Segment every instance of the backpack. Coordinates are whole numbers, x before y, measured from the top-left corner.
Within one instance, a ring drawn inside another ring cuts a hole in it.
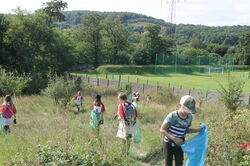
[[[8,104],[9,105],[5,105],[2,111],[2,114],[3,118],[7,118],[8,119],[12,117],[13,113],[12,109],[13,107],[12,106]]]
[[[136,114],[135,110],[136,111],[134,106],[133,105],[133,104],[126,102],[128,103],[124,103],[123,105],[124,109],[124,116],[125,124],[129,126],[131,125],[135,125],[136,123]]]

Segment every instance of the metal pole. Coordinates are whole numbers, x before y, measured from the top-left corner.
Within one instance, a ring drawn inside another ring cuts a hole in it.
[[[175,74],[177,71],[177,58],[178,58],[176,54],[175,59]]]

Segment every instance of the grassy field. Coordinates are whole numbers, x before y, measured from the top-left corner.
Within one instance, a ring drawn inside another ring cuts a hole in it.
[[[107,78],[111,80],[119,80],[119,72],[121,75],[121,81],[126,82],[135,82],[147,84],[157,86],[157,81],[159,84],[159,86],[168,87],[168,86],[173,87],[187,89],[193,89],[205,91],[216,91],[220,88],[219,83],[226,86],[228,78],[228,73],[220,74],[222,73],[215,73],[210,75],[207,73],[188,72],[191,67],[186,67],[182,68],[182,71],[188,71],[181,73],[168,72],[160,74],[155,74],[155,70],[154,66],[116,66],[101,66],[94,71],[86,72],[88,71],[74,71],[70,73],[80,76],[86,76],[94,78],[96,77],[101,78]],[[249,71],[250,71],[249,67],[245,66],[246,67],[238,67],[234,72],[230,72],[230,75],[233,79],[237,79],[245,83],[244,90],[243,88],[243,93],[246,94],[250,92],[250,86]]]
[[[142,96],[142,101],[138,103],[139,123],[142,139],[140,144],[132,144],[128,157],[121,157],[122,141],[115,137],[117,130],[117,122],[112,118],[117,110],[118,101],[115,95],[105,95],[102,90],[103,102],[106,106],[107,111],[104,118],[105,122],[101,129],[100,135],[101,143],[97,138],[89,126],[90,116],[90,110],[93,95],[84,92],[84,103],[82,111],[76,113],[76,108],[72,107],[63,108],[55,105],[52,99],[42,96],[21,96],[14,100],[18,110],[17,125],[11,125],[12,133],[8,135],[0,133],[0,165],[30,165],[46,165],[38,162],[39,150],[38,145],[45,146],[52,146],[56,145],[68,153],[80,154],[88,150],[96,152],[105,160],[120,159],[123,166],[152,166],[163,165],[162,141],[162,137],[159,132],[159,128],[165,117],[168,113],[176,109],[176,106],[179,99],[174,97],[169,97],[168,93],[161,96],[153,96],[152,100],[148,105],[145,101],[145,96]],[[207,166],[213,165],[214,166],[222,165],[233,166],[242,161],[243,161],[243,156],[247,154],[239,147],[238,143],[249,141],[250,133],[246,132],[249,128],[249,109],[244,108],[240,108],[237,116],[230,120],[227,120],[226,111],[224,107],[220,104],[203,104],[198,109],[198,114],[194,115],[192,126],[195,127],[202,123],[207,124],[209,131],[209,144],[207,162]],[[52,151],[49,155],[46,153],[47,158],[54,156],[54,161],[58,151]]]

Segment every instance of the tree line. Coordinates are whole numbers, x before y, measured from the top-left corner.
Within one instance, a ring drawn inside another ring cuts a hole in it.
[[[27,12],[19,8],[15,10],[15,14],[0,14],[0,66],[7,71],[18,74],[27,75],[31,78],[31,85],[39,91],[42,87],[37,87],[39,82],[44,82],[40,78],[45,78],[48,73],[62,74],[70,70],[73,65],[92,64],[96,67],[102,64],[133,64],[146,65],[155,63],[155,58],[157,54],[177,55],[186,56],[200,56],[198,55],[237,57],[236,63],[250,65],[250,27],[246,26],[220,27],[212,27],[188,25],[176,25],[176,39],[170,38],[169,33],[168,24],[163,21],[142,15],[132,13],[98,12],[86,12],[82,15],[80,11],[66,12],[62,11],[67,8],[68,4],[61,0],[53,0],[43,4],[41,8],[32,13]]]

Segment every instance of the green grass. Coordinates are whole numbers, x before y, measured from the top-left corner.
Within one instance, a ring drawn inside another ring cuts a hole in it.
[[[154,69],[156,68],[153,66],[134,66],[112,65],[110,66],[102,66],[96,69],[96,71],[87,72],[81,71],[74,71],[70,73],[80,76],[87,76],[93,78],[106,78],[106,76],[111,80],[119,80],[119,73],[121,73],[121,81],[126,82],[137,82],[143,84],[147,84],[157,86],[157,81],[159,84],[159,86],[168,87],[173,87],[187,89],[193,89],[205,91],[216,91],[220,88],[218,82],[219,82],[223,85],[227,85],[228,73],[220,74],[222,73],[216,73],[209,75],[206,73],[189,72],[185,73],[179,73],[169,72],[161,74],[155,74]],[[248,79],[249,71],[248,66],[238,66],[236,71],[230,72],[230,76],[234,79],[238,79],[241,81],[245,82],[245,85],[242,93],[246,94],[250,92],[250,79]],[[187,66],[182,69],[183,71],[188,70],[189,66]],[[167,68],[172,66],[168,66]],[[108,73],[108,75],[105,74]]]
[[[92,97],[87,92],[83,91],[84,96],[84,109],[81,113],[76,113],[76,108],[69,107],[68,109],[57,107],[54,103],[52,99],[42,96],[21,96],[14,100],[18,111],[17,118],[17,125],[11,125],[12,133],[8,136],[0,132],[0,165],[9,160],[17,160],[18,156],[22,161],[28,165],[34,165],[38,149],[36,145],[58,145],[62,148],[75,153],[80,153],[86,149],[86,142],[92,141],[96,141],[96,136],[89,127],[90,115],[90,108],[93,101]],[[196,110],[199,112],[193,118],[192,126],[195,127],[202,123],[208,124],[209,132],[209,138],[208,161],[209,165],[219,165],[224,164],[230,166],[230,162],[238,162],[237,157],[243,154],[243,150],[236,147],[232,147],[231,144],[239,142],[249,141],[250,136],[247,130],[250,126],[247,122],[250,110],[246,110],[235,119],[228,121],[225,120],[226,110],[221,104],[210,104],[206,103]],[[164,94],[161,96],[152,96],[152,102],[147,104],[143,95],[140,103],[138,103],[139,123],[142,139],[141,144],[132,144],[129,155],[126,160],[126,165],[131,166],[151,166],[163,165],[163,155],[161,150],[162,144],[162,137],[159,131],[160,126],[167,114],[177,108],[178,99],[169,99],[168,95]],[[103,96],[103,101],[107,110],[104,116],[105,123],[101,128],[101,138],[103,145],[95,144],[91,148],[99,153],[106,159],[110,158],[121,157],[122,141],[115,137],[117,130],[117,121],[113,120],[113,116],[117,113],[117,96],[110,96]],[[218,146],[223,150],[214,152],[214,148]],[[213,164],[213,159],[217,162],[224,162]],[[239,155],[237,149],[241,152]],[[227,144],[223,143],[227,140]]]

